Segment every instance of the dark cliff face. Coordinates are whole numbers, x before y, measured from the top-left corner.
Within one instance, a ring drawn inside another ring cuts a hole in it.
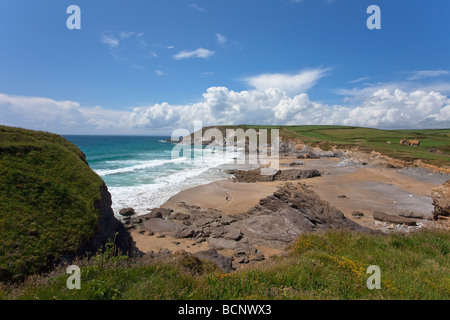
[[[111,207],[112,203],[111,196],[106,185],[104,183],[100,188],[100,199],[95,202],[95,208],[99,211],[100,217],[96,228],[94,237],[79,250],[78,255],[80,256],[87,253],[89,255],[95,254],[100,250],[104,250],[106,244],[113,242],[117,252],[115,253],[132,256],[132,239],[130,234],[121,221],[115,218],[114,213]]]

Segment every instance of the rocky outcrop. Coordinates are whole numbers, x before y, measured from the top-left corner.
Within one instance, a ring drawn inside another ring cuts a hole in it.
[[[277,248],[283,248],[289,243],[297,239],[298,236],[306,232],[312,232],[330,229],[347,229],[364,231],[366,229],[345,217],[342,212],[331,206],[327,202],[322,200],[316,193],[307,187],[299,183],[287,183],[271,196],[261,199],[260,204],[253,208],[249,211],[250,217],[239,222],[237,225],[246,237],[250,238],[252,244],[256,244],[265,245]]]
[[[307,179],[321,176],[320,172],[316,169],[308,169],[304,170],[296,169],[289,169],[287,170],[278,170],[278,172],[272,176],[274,182],[275,181],[283,181],[292,180]]]
[[[290,163],[287,165],[291,167],[298,166],[306,165],[307,164],[303,161],[294,161]]]
[[[139,226],[144,232],[194,240],[194,244],[199,246],[204,242],[208,244],[210,248],[217,250],[224,249],[233,251],[232,268],[236,269],[240,265],[255,261],[260,261],[265,259],[264,255],[255,247],[259,245],[281,250],[303,233],[332,229],[344,229],[369,231],[354,222],[345,218],[341,212],[324,201],[313,191],[300,183],[288,182],[271,196],[261,199],[259,204],[246,213],[230,216],[216,209],[206,209],[183,202],[177,205],[184,212],[179,212],[169,209],[165,217],[155,218],[153,211],[147,216],[142,216],[144,220]],[[161,209],[155,209],[156,212]]]
[[[200,259],[212,261],[212,262],[216,263],[219,268],[223,271],[227,273],[233,271],[232,259],[230,257],[226,257],[218,253],[217,250],[213,249],[209,249],[209,250],[198,252],[194,255]]]
[[[124,224],[115,218],[114,213],[111,207],[112,203],[111,196],[105,184],[100,187],[100,199],[95,203],[95,207],[98,211],[100,215],[100,218],[97,225],[94,237],[79,250],[78,255],[80,256],[87,253],[89,255],[97,253],[99,249],[104,249],[107,243],[114,243],[117,255],[118,254],[132,255],[132,240],[131,236],[125,227]]]
[[[183,250],[172,252],[166,248],[164,249],[160,249],[158,252],[150,251],[145,254],[141,257],[141,261],[145,264],[149,264],[161,262],[176,266],[189,272],[196,274],[201,274],[204,270],[204,261],[210,261],[216,264],[219,269],[226,273],[232,272],[233,270],[232,258],[221,255],[215,249],[211,249],[194,253],[190,253]]]
[[[398,224],[402,225],[403,224],[409,226],[416,226],[417,222],[411,218],[409,217],[400,216],[396,215],[388,214],[383,212],[377,211],[376,210],[373,214],[373,218],[376,220],[394,224]]]
[[[285,156],[292,157],[296,157],[299,159],[314,159],[334,157],[341,157],[343,152],[330,150],[326,151],[319,148],[313,148],[307,145],[302,144],[300,145],[289,142],[281,141],[279,147],[279,154]]]
[[[293,180],[306,179],[316,177],[321,175],[317,169],[304,169],[306,170],[296,169],[276,170],[273,174],[267,175],[261,174],[261,168],[251,170],[229,170],[228,173],[233,174],[236,182],[252,183],[257,182],[263,182],[282,181]]]
[[[434,210],[432,215],[434,220],[438,220],[442,216],[448,217],[450,214],[450,180],[447,180],[445,183],[438,187],[432,189],[432,193],[431,194],[434,207]]]
[[[125,217],[134,215],[135,213],[134,209],[132,208],[124,208],[120,210],[119,213],[121,216],[125,216]]]
[[[187,239],[194,240],[194,246],[200,247],[204,242],[208,245],[210,249],[206,251],[197,252],[195,255],[202,259],[214,261],[225,273],[237,268],[241,264],[253,261],[260,261],[265,259],[264,255],[251,245],[249,239],[243,235],[240,229],[235,227],[235,223],[240,220],[245,219],[247,215],[244,213],[240,215],[233,216],[225,214],[219,210],[210,208],[203,208],[183,202],[178,203],[179,211],[166,208],[160,208],[154,209],[148,214],[128,220],[128,226],[139,229],[144,234],[162,236],[170,236],[179,239]],[[234,251],[235,258],[225,257],[217,253],[217,250],[225,249]]]
[[[373,150],[369,152],[364,152],[359,150],[357,146],[352,149],[343,151],[344,157],[346,159],[351,163],[363,165],[367,165],[371,167],[401,168],[405,167],[405,161],[388,157],[380,153]]]

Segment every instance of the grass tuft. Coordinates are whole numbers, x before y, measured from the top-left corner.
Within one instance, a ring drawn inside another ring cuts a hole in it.
[[[448,243],[450,243],[450,234],[444,231],[421,231],[410,234],[375,235],[346,231],[328,231],[321,233],[301,235],[291,248],[288,257],[278,257],[246,267],[232,273],[219,272],[217,268],[202,268],[203,261],[199,264],[190,260],[186,262],[189,266],[187,270],[183,264],[174,264],[171,260],[147,264],[141,260],[123,259],[103,254],[98,258],[87,261],[80,261],[81,275],[81,290],[68,290],[65,285],[67,278],[63,270],[50,276],[32,277],[20,285],[0,285],[0,299],[98,299],[103,300],[126,299],[176,299],[215,300],[294,299],[436,299],[449,300],[450,294]],[[366,272],[369,265],[378,265],[381,271],[381,289],[367,289],[366,281],[371,274]],[[197,272],[191,272],[192,262]]]

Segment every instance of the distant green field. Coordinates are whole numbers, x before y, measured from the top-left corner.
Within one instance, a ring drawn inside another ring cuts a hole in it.
[[[298,139],[306,143],[313,145],[320,145],[321,148],[328,149],[334,146],[344,148],[358,145],[362,151],[369,151],[373,150],[390,157],[407,161],[412,161],[420,159],[424,162],[429,164],[446,167],[450,165],[450,129],[397,130],[383,130],[370,128],[341,126],[322,126],[316,125],[294,126],[271,126],[242,125],[238,126],[217,126],[223,129],[230,128],[255,129],[279,129],[281,139]],[[420,140],[420,147],[414,147],[398,144],[403,137],[409,140]]]

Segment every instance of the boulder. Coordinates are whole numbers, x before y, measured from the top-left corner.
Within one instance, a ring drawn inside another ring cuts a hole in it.
[[[259,251],[257,251],[256,255],[250,260],[255,261],[261,261],[265,260],[265,257],[263,253]]]
[[[364,216],[364,213],[357,211],[353,211],[351,215],[355,218],[358,219]]]
[[[242,264],[251,262],[250,261],[248,257],[244,255],[245,256],[241,256],[235,260],[237,261],[235,262]]]
[[[237,182],[251,183],[258,182],[264,182],[281,181],[294,180],[305,179],[320,176],[320,172],[316,169],[307,169],[305,170],[297,169],[277,170],[272,174],[267,175],[261,174],[261,168],[251,170],[229,170],[228,173],[233,174]]]
[[[194,222],[194,225],[198,227],[206,227],[213,223],[214,221],[214,219],[212,218],[200,218]]]
[[[388,214],[383,212],[377,211],[376,210],[373,214],[373,218],[380,221],[396,224],[404,224],[410,226],[415,226],[417,225],[416,221],[401,216]]]
[[[273,176],[273,180],[276,181],[282,181],[293,180],[306,179],[321,176],[320,172],[316,169],[309,169],[305,170],[295,169],[290,169],[286,170],[280,170]]]
[[[186,220],[190,218],[190,215],[188,214],[177,212],[176,213],[172,213],[169,217],[170,219],[181,220]]]
[[[237,248],[238,246],[238,242],[234,240],[227,239],[219,237],[215,237],[211,236],[208,239],[208,243],[213,247],[220,249],[221,248],[225,249],[229,249],[233,250]]]
[[[156,209],[152,209],[150,213],[146,215],[152,215],[156,218],[165,218],[171,215],[173,211],[172,209],[168,208],[154,208]]]
[[[418,214],[414,212],[402,212],[398,214],[398,215],[402,217],[414,219],[425,219],[425,216],[421,214]]]
[[[119,214],[125,217],[131,216],[135,214],[135,212],[133,208],[124,208],[119,211]]]
[[[211,236],[215,238],[218,238],[223,236],[224,232],[225,232],[223,227],[215,227],[217,228],[212,228]]]
[[[152,232],[169,234],[173,235],[182,230],[184,230],[185,226],[180,223],[170,220],[165,220],[157,218],[151,218],[153,219],[149,219],[143,223],[143,228]]]
[[[203,214],[209,217],[214,219],[218,219],[222,218],[223,212],[217,209],[212,208],[208,208],[205,210],[200,212]]]
[[[199,258],[215,262],[222,271],[228,273],[233,271],[232,264],[232,259],[228,257],[226,257],[218,253],[216,249],[210,249],[206,251],[201,251],[194,254]]]
[[[161,212],[159,211],[152,211],[147,214],[143,215],[142,217],[146,220],[154,218],[159,218],[161,219],[163,217]]]
[[[450,180],[447,180],[445,183],[438,187],[432,189],[431,195],[434,207],[434,210],[432,214],[433,219],[436,220],[441,216],[450,216]]]
[[[290,163],[287,165],[291,167],[295,166],[299,166],[306,165],[306,162],[302,161],[295,161]]]
[[[212,230],[211,237],[216,238],[222,238],[230,240],[239,241],[242,237],[242,232],[238,229],[234,227],[228,225],[226,226],[221,226],[217,227]]]
[[[239,240],[242,238],[242,233],[239,229],[229,226],[225,226],[224,228],[224,232],[222,236],[222,237],[226,239],[238,241]]]
[[[199,231],[191,227],[184,227],[186,228],[179,229],[175,234],[175,238],[191,238],[195,236],[198,232]]]
[[[319,156],[315,153],[312,151],[310,151],[304,155],[305,159],[317,159],[321,157]]]
[[[287,183],[281,187],[272,195],[261,200],[260,204],[250,210],[252,216],[232,225],[239,228],[252,244],[266,245],[282,249],[289,243],[297,239],[297,237],[303,233],[331,229],[348,229],[353,230],[368,231],[367,229],[352,221],[346,218],[341,211],[329,205],[329,203],[323,200],[311,189],[299,183]]]

